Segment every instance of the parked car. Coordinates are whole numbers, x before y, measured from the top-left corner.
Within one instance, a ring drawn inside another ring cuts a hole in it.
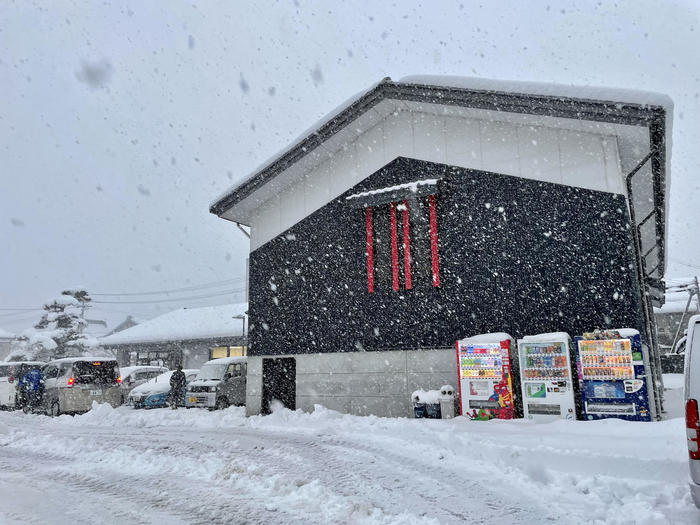
[[[174,371],[168,371],[131,390],[128,399],[128,403],[135,408],[154,408],[165,407],[171,390],[170,383],[170,379]],[[186,377],[187,384],[194,380],[199,370],[195,369],[182,369]],[[184,396],[182,402],[184,405]]]
[[[121,392],[121,399],[123,405],[126,402],[132,389],[147,382],[168,371],[168,368],[163,366],[135,366],[131,367],[124,367],[120,368],[121,378],[120,386]]]
[[[119,368],[116,360],[112,358],[88,357],[74,357],[61,359],[49,362],[42,370],[45,382],[43,404],[50,415],[56,416],[62,413],[80,413],[90,411],[93,401],[101,403],[108,403],[114,407],[118,407],[121,403],[121,393],[119,384],[120,376]]]
[[[17,362],[4,362],[0,363],[0,409],[14,409],[16,400],[16,388],[17,384],[22,377],[33,368],[41,368],[46,363],[34,361],[19,361]]]
[[[185,403],[186,407],[205,407],[211,409],[221,409],[233,405],[244,405],[246,390],[246,357],[230,357],[211,360],[204,364],[197,375],[196,379],[189,384],[186,395]]]
[[[685,347],[685,386],[684,390],[685,400],[685,411],[687,442],[689,454],[690,484],[690,491],[696,507],[700,508],[700,415],[698,411],[700,400],[700,315],[694,315],[689,321]]]

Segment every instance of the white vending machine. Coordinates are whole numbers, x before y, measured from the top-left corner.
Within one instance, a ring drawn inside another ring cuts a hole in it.
[[[524,337],[518,341],[524,416],[539,422],[549,421],[557,419],[577,419],[576,405],[578,385],[576,370],[572,365],[575,358],[571,356],[574,348],[568,333],[559,332]]]

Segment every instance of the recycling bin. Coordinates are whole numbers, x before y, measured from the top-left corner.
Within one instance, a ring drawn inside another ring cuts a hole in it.
[[[440,415],[441,419],[450,419],[455,417],[455,393],[454,388],[450,385],[445,385],[441,387],[439,399]]]

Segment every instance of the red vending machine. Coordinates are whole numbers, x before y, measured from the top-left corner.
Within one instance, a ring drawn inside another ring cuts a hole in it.
[[[511,351],[515,352],[515,341],[509,334],[503,333],[478,335],[457,341],[457,357],[458,361],[461,414],[474,420],[511,419],[520,416],[515,392],[519,389],[517,374],[517,358],[511,355]]]

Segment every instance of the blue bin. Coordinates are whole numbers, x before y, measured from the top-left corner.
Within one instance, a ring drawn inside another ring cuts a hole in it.
[[[414,418],[424,418],[428,417],[427,415],[426,406],[424,403],[414,403]]]
[[[425,410],[426,414],[425,417],[431,419],[441,419],[441,412],[440,403],[434,404],[425,404]]]

